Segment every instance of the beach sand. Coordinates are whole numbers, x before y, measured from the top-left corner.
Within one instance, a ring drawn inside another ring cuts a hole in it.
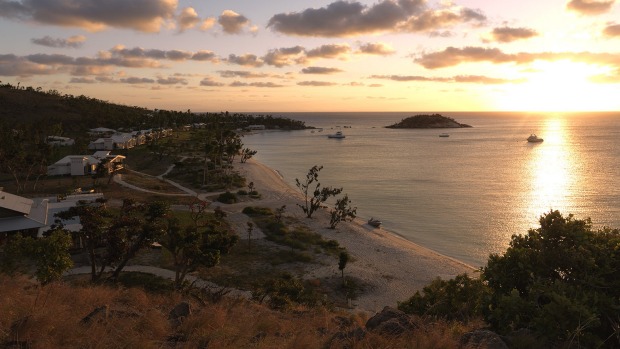
[[[373,228],[360,219],[349,222],[342,222],[334,229],[329,229],[329,213],[325,208],[314,213],[313,218],[308,219],[296,203],[302,203],[303,197],[297,189],[289,186],[277,172],[252,158],[248,162],[234,166],[250,182],[254,182],[255,187],[262,197],[251,205],[267,207],[274,209],[286,205],[285,215],[294,217],[314,231],[321,234],[324,238],[337,240],[348,252],[352,258],[345,268],[345,275],[355,278],[367,286],[362,295],[351,302],[354,309],[377,313],[385,306],[396,306],[398,301],[405,301],[432,280],[438,277],[448,279],[462,273],[475,274],[475,268],[466,264],[418,245],[382,228]],[[336,258],[332,263],[311,264],[304,277],[310,279],[333,277],[341,275]],[[247,202],[221,207],[230,212],[234,224],[243,229],[248,218],[239,213],[243,207],[248,206]],[[356,198],[351,198],[354,207]]]

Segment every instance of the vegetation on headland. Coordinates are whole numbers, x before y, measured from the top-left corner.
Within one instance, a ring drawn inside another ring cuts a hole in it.
[[[422,114],[413,116],[403,119],[399,122],[385,127],[388,128],[396,128],[415,129],[419,128],[423,129],[440,128],[463,128],[472,127],[472,126],[465,124],[458,123],[457,121],[452,118],[448,117],[438,114]]]

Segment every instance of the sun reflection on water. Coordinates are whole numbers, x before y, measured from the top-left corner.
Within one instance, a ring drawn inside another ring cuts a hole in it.
[[[551,209],[563,212],[574,204],[572,201],[571,188],[577,181],[578,174],[575,172],[574,165],[573,151],[568,140],[569,136],[566,125],[566,120],[561,118],[553,118],[545,121],[544,128],[538,136],[544,138],[544,142],[537,144],[527,144],[533,148],[529,163],[530,189],[529,193],[528,216],[537,218]]]

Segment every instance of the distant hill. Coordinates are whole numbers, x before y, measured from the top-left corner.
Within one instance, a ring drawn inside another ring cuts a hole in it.
[[[116,104],[83,95],[78,96],[63,94],[56,90],[44,91],[40,88],[26,87],[0,83],[0,123],[12,128],[22,125],[36,125],[38,129],[51,128],[55,125],[60,124],[65,135],[71,135],[82,134],[85,130],[98,127],[117,129],[165,128],[174,127],[195,123],[214,123],[239,128],[254,124],[264,125],[268,129],[303,129],[307,128],[304,122],[282,117],[273,117],[269,115],[250,115],[224,112],[216,113],[192,113],[189,109],[185,111],[174,111],[159,109],[152,110],[136,106],[128,106]]]
[[[458,128],[473,127],[466,124],[459,123],[453,119],[439,114],[431,114],[429,115],[417,115],[409,117],[404,119],[399,122],[392,125],[386,126],[386,128],[394,128],[417,129],[451,128]]]

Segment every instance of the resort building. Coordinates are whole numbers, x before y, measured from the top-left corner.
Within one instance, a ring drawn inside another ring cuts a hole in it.
[[[102,193],[94,193],[75,195],[59,196],[55,198],[40,198],[30,199],[5,192],[0,187],[0,246],[13,234],[21,234],[25,236],[36,237],[42,237],[44,232],[49,230],[56,220],[55,214],[60,212],[65,211],[81,202],[93,202],[104,197]],[[78,217],[70,220],[62,220],[64,228],[72,232],[78,232],[82,227]],[[76,245],[79,245],[79,241],[76,241]]]
[[[47,176],[60,176],[65,175],[78,176],[91,175],[96,173],[98,165],[103,161],[108,172],[109,173],[122,169],[125,157],[121,155],[110,155],[110,151],[98,151],[91,155],[71,155],[63,158],[52,165],[48,166],[47,171]]]
[[[75,140],[74,140],[70,138],[58,136],[50,136],[46,138],[46,143],[50,145],[57,146],[70,146],[75,144]]]

